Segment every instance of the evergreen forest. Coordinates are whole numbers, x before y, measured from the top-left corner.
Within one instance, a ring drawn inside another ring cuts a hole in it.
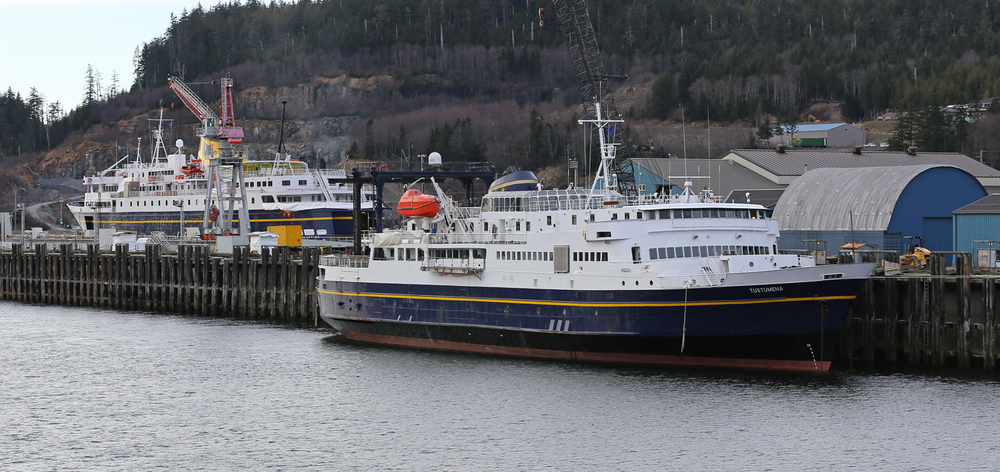
[[[589,12],[609,74],[649,79],[651,94],[625,112],[636,118],[674,119],[682,106],[687,120],[760,123],[766,116],[790,122],[812,102],[838,102],[846,120],[871,120],[888,110],[918,112],[925,116],[944,105],[970,103],[1000,94],[1000,0],[588,0]],[[530,108],[547,101],[579,102],[576,80],[551,0],[302,0],[287,3],[250,0],[179,12],[166,31],[135,48],[133,77],[126,93],[96,93],[67,113],[44,103],[36,91],[26,98],[9,91],[0,98],[0,157],[52,148],[89,125],[121,119],[132,109],[155,106],[170,75],[187,80],[206,80],[231,71],[243,87],[293,87],[314,75],[365,77],[386,73],[404,82],[400,96],[348,110],[329,110],[329,114],[356,114],[366,120],[387,114],[411,112],[443,96],[480,103],[511,100]],[[421,147],[454,135],[456,144],[473,158],[491,157],[494,147],[476,140],[468,117],[457,116],[437,126]],[[526,150],[548,149],[548,159],[562,151],[567,131],[533,112],[522,126],[533,134]],[[909,120],[907,135],[897,133],[894,147],[916,139],[913,123],[934,123],[934,119]],[[949,150],[963,149],[964,134],[928,141],[947,144]],[[375,152],[381,145],[374,137],[357,151]],[[393,139],[402,139],[407,131],[400,126]],[[968,132],[956,123],[955,134]],[[444,78],[428,83],[427,75]]]

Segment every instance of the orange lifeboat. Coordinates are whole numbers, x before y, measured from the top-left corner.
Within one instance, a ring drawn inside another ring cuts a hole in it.
[[[436,196],[421,193],[419,190],[411,189],[405,192],[400,199],[397,209],[398,213],[408,218],[419,217],[432,217],[436,216],[440,208],[440,201]]]
[[[180,168],[184,175],[189,176],[193,174],[203,174],[204,172],[200,165],[195,160],[185,165]]]

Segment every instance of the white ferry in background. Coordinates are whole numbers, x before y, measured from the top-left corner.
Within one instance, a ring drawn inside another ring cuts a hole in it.
[[[607,188],[608,165],[614,158],[615,144],[605,142],[604,127],[616,121],[599,119],[602,165],[591,189],[546,190],[527,172],[512,174],[496,181],[478,209],[457,207],[438,187],[436,196],[409,193],[399,207],[410,214],[405,228],[371,235],[368,255],[331,255],[321,258],[317,287],[321,318],[350,340],[398,346],[566,360],[620,363],[718,366],[827,372],[837,347],[837,339],[861,284],[871,275],[875,264],[817,265],[812,257],[777,252],[778,226],[761,205],[724,202],[707,191],[696,195],[687,184],[682,194],[625,196]]]
[[[194,231],[202,226],[208,186],[207,170],[196,157],[184,154],[182,141],[177,140],[175,153],[167,154],[161,140],[161,131],[157,129],[153,155],[148,162],[138,157],[130,161],[127,157],[101,173],[83,178],[86,191],[83,200],[70,203],[68,207],[81,228],[89,232],[101,227],[135,231],[140,234],[150,234],[155,231],[171,235],[180,235],[182,226]],[[305,236],[347,236],[353,234],[354,193],[344,170],[311,170],[305,163],[287,158],[281,159],[243,162],[251,231],[265,231],[268,226],[287,225],[301,225]],[[361,208],[366,218],[373,211],[374,192],[369,184],[362,188]],[[208,203],[211,218],[217,218],[224,209],[214,191]],[[220,168],[223,192],[227,194],[232,184],[232,167]]]
[[[101,173],[83,178],[86,193],[83,200],[69,204],[69,208],[81,227],[91,234],[99,228],[114,228],[119,231],[131,230],[143,235],[161,231],[167,235],[189,236],[184,228],[202,228],[207,208],[209,218],[213,223],[225,210],[222,197],[233,195],[233,165],[217,165],[217,177],[222,185],[209,185],[207,167],[226,153],[242,163],[250,231],[264,231],[269,226],[301,225],[304,236],[352,235],[355,222],[365,228],[373,210],[374,192],[371,185],[362,186],[360,207],[365,217],[359,222],[354,221],[354,189],[344,170],[312,170],[304,163],[279,154],[274,160],[250,160],[234,146],[242,145],[244,134],[243,129],[235,125],[231,78],[221,78],[221,98],[218,114],[179,79],[171,76],[169,85],[185,105],[202,123],[197,129],[199,140],[197,157],[183,154],[183,141],[176,140],[177,151],[168,155],[162,140],[162,110],[158,129],[153,131],[154,143],[152,156],[147,163],[139,157],[138,146],[135,160],[126,157]],[[236,202],[233,215],[239,215],[242,204]],[[232,223],[236,229],[244,226],[236,217]],[[221,228],[226,233],[232,228]]]

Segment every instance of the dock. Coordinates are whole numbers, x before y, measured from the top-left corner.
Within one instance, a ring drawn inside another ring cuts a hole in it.
[[[88,245],[85,251],[74,251],[72,245],[66,244],[53,251],[41,244],[27,251],[17,245],[10,251],[0,252],[0,299],[29,303],[68,306],[81,306],[251,320],[266,320],[278,323],[315,326],[319,324],[314,286],[322,247],[305,247],[295,251],[287,247],[277,247],[254,256],[246,246],[234,247],[232,255],[212,254],[209,246],[180,246],[176,253],[160,254],[160,246],[148,245],[141,253],[129,253],[127,245],[117,245],[113,251],[100,251],[97,244]]]
[[[297,249],[279,246],[255,255],[246,246],[236,246],[231,255],[213,254],[209,246],[181,245],[175,253],[161,253],[160,246],[148,244],[142,252],[128,252],[128,245],[117,245],[113,251],[100,251],[97,244],[86,245],[85,251],[66,243],[53,250],[50,245],[38,244],[28,251],[19,246],[0,252],[0,299],[28,303],[65,306],[77,306],[262,321],[301,326],[320,326],[315,285],[320,255],[330,248],[308,247]],[[971,274],[967,262],[957,257],[955,270],[946,274],[943,257],[932,258],[928,273],[913,273],[896,276],[874,276],[867,281],[854,304],[841,339],[837,368],[924,368],[995,373],[998,359],[997,318],[1000,278],[997,273]]]

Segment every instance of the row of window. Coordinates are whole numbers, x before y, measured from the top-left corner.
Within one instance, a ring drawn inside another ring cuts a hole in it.
[[[649,256],[651,260],[693,257],[710,257],[726,255],[764,255],[771,254],[771,248],[764,246],[736,246],[732,245],[724,246],[697,246],[649,248]]]
[[[573,261],[591,262],[595,262],[599,261],[604,262],[608,261],[608,252],[573,252]]]
[[[648,212],[650,219],[657,219],[657,214],[660,219],[677,219],[722,218],[734,219],[761,219],[765,218],[765,214],[764,210],[752,209],[713,209],[668,209]]]
[[[252,187],[273,186],[273,181],[268,180],[266,181],[247,181],[244,183],[246,187]],[[300,186],[304,186],[308,185],[308,180],[298,180],[297,183]],[[282,180],[281,186],[291,186],[291,180]]]
[[[545,261],[549,261],[553,260],[553,252],[519,251],[497,251],[496,256],[497,260],[513,260],[517,261],[522,260]]]
[[[588,205],[588,194],[576,195],[515,197],[483,198],[481,207],[482,211],[545,211],[586,209]],[[603,201],[598,198],[589,198],[589,209],[596,209],[604,207]]]

